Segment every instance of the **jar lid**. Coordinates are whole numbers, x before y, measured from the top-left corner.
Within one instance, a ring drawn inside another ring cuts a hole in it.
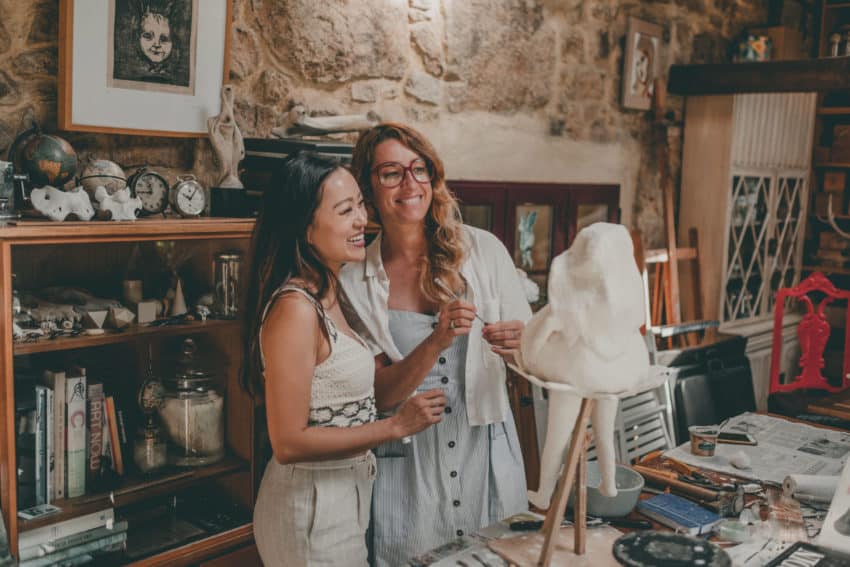
[[[206,389],[210,386],[214,376],[213,373],[205,369],[195,358],[197,347],[195,343],[190,337],[183,341],[182,353],[176,364],[174,375],[167,380],[168,383],[180,390],[193,390]]]
[[[225,260],[237,260],[241,259],[241,253],[238,251],[224,251],[216,254],[215,257],[216,259]]]

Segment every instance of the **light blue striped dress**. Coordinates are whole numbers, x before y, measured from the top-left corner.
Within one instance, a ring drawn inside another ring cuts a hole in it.
[[[526,485],[516,429],[511,412],[506,422],[483,426],[470,427],[467,416],[464,384],[468,337],[457,337],[451,346],[444,351],[418,390],[423,391],[435,388],[444,390],[447,400],[446,412],[441,422],[413,436],[411,443],[393,442],[377,447],[378,468],[373,501],[373,549],[378,567],[397,567],[415,556],[526,508]],[[436,320],[434,316],[405,311],[389,310],[389,326],[392,337],[402,355],[406,356],[429,335]]]

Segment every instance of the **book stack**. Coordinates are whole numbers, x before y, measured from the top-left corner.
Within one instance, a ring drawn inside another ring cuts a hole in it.
[[[105,395],[103,384],[87,380],[85,368],[73,367],[66,370],[46,370],[34,386],[22,384],[16,388],[20,393],[16,401],[19,472],[19,507],[24,509],[34,506],[43,506],[57,500],[79,497],[96,487],[103,467],[109,467],[119,475],[123,475],[127,436],[123,428],[123,415],[111,395]]]
[[[40,567],[58,564],[69,565],[81,564],[93,560],[93,555],[123,549],[126,544],[128,526],[126,521],[115,521],[114,509],[109,508],[100,511],[43,527],[23,532],[19,536],[19,551],[18,558],[20,567]]]

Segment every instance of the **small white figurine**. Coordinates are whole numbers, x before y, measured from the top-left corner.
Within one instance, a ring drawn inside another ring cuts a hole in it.
[[[528,493],[530,503],[544,509],[548,507],[580,407],[582,397],[596,398],[591,418],[602,480],[599,490],[606,496],[616,496],[614,444],[614,428],[619,396],[638,388],[648,377],[648,353],[639,328],[644,322],[643,284],[633,256],[633,244],[628,232],[622,225],[596,223],[580,231],[572,246],[553,260],[548,285],[548,304],[531,318],[522,336],[519,360],[522,369],[544,381],[569,384],[574,390],[566,391],[550,388],[546,439],[542,456],[539,491]]]
[[[523,268],[530,269],[533,267],[533,259],[532,252],[535,241],[534,226],[537,216],[537,211],[531,211],[521,216],[518,223],[518,229],[519,235],[518,240],[518,244],[521,254],[521,263]]]
[[[63,191],[51,186],[46,186],[42,188],[33,189],[30,193],[30,198],[36,210],[48,218],[55,221],[63,221],[70,215],[74,215],[81,220],[88,221],[94,216],[95,212],[92,206],[87,193],[80,187],[76,187],[68,191]]]
[[[226,188],[244,188],[237,175],[239,162],[245,157],[245,150],[243,137],[234,117],[234,94],[232,85],[223,85],[221,93],[221,112],[216,116],[208,118],[207,124],[210,141],[220,170],[220,175],[216,186]]]
[[[98,186],[95,192],[95,197],[98,203],[98,217],[107,220],[121,221],[124,220],[136,220],[142,209],[142,203],[140,197],[131,197],[129,188],[124,188],[114,192],[110,195],[107,189],[102,186]]]

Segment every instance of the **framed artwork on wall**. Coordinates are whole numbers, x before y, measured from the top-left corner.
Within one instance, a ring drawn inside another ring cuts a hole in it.
[[[622,103],[625,108],[641,110],[649,110],[651,106],[654,88],[654,82],[658,75],[661,43],[663,30],[662,26],[632,17],[630,16],[625,41],[625,49],[624,66],[622,78]]]
[[[551,258],[553,223],[553,206],[549,204],[524,203],[516,206],[516,239],[514,249],[514,260],[516,266],[526,271],[535,271],[547,269]]]
[[[59,128],[66,130],[178,137],[203,137],[207,135],[206,119],[219,113],[221,88],[227,78],[232,0],[172,0],[168,2],[141,2],[137,0],[60,0],[59,69]]]

